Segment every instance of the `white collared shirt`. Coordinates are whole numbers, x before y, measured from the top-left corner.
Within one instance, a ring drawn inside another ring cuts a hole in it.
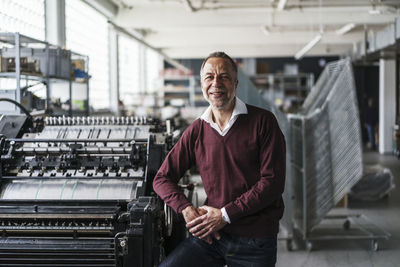
[[[210,124],[210,126],[216,130],[221,136],[225,136],[237,119],[240,114],[247,114],[248,112],[246,105],[246,104],[237,97],[236,98],[236,102],[231,117],[228,122],[224,129],[221,131],[217,123],[214,122],[212,118],[212,113],[211,104],[199,118]],[[222,209],[221,207],[222,216],[223,220],[228,223],[231,223],[230,219],[226,211],[225,207],[223,207]]]
[[[247,109],[246,104],[237,97],[236,98],[236,102],[231,117],[228,122],[224,129],[223,128],[222,132],[217,123],[214,122],[212,118],[212,111],[211,104],[199,118],[210,124],[210,126],[216,130],[221,136],[225,136],[234,123],[237,119],[240,114],[246,114],[248,113]]]

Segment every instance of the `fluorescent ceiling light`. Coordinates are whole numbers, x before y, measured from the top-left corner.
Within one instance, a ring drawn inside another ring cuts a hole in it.
[[[381,14],[381,10],[374,8],[369,10],[368,9],[368,13],[371,15],[377,15]]]
[[[282,11],[285,7],[287,0],[280,0],[277,7],[278,10]]]
[[[349,23],[345,25],[336,31],[336,34],[339,35],[343,35],[348,32],[352,30],[356,25],[353,23]]]
[[[372,6],[372,8],[368,10],[368,13],[371,15],[391,14],[395,14],[394,15],[398,14],[398,9],[395,9],[397,8],[385,5],[383,6]]]
[[[308,43],[301,49],[295,54],[295,59],[299,60],[300,59],[310,50],[321,40],[322,36],[322,34],[321,33],[316,36]]]
[[[270,36],[271,31],[270,33],[270,28],[267,26],[261,26],[261,30],[264,34],[268,36],[269,34]]]

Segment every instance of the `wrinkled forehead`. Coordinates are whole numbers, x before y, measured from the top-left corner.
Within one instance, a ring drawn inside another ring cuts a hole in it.
[[[205,63],[203,69],[202,69],[200,74],[203,75],[207,73],[219,74],[222,73],[228,73],[232,75],[233,76],[235,75],[233,69],[229,60],[222,58],[212,57],[214,58],[209,58]]]

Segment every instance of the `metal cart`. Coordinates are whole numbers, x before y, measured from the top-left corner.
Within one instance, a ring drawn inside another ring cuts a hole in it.
[[[360,180],[363,170],[362,155],[361,134],[357,100],[351,64],[350,60],[346,59],[328,64],[303,106],[301,114],[289,115],[290,126],[292,159],[291,163],[294,200],[293,226],[295,239],[304,241],[307,249],[312,250],[312,241],[316,240],[339,239],[366,239],[371,241],[374,251],[378,248],[377,240],[383,238],[389,238],[390,234],[373,223],[364,215],[332,215],[328,214],[344,196],[348,190]]]

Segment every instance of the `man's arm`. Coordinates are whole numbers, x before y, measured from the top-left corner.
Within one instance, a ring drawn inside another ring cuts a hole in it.
[[[167,205],[174,209],[175,212],[180,213],[187,207],[192,205],[177,184],[186,171],[194,164],[194,153],[192,150],[193,147],[191,138],[190,129],[186,130],[168,154],[153,180],[153,189],[164,201]]]

